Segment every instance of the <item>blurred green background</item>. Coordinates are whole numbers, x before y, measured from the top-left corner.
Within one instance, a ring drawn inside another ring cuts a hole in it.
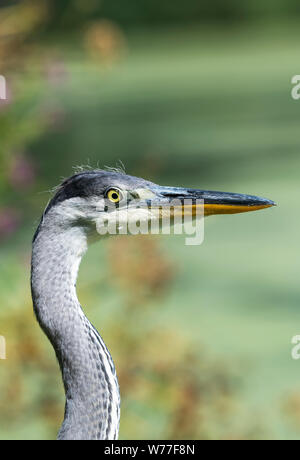
[[[159,183],[255,194],[275,200],[279,207],[257,213],[207,218],[205,242],[201,247],[184,246],[184,237],[119,237],[92,246],[82,263],[77,292],[90,320],[97,326],[113,356],[119,377],[122,399],[120,439],[300,439],[300,363],[291,359],[291,338],[300,332],[298,239],[299,225],[300,103],[291,98],[291,77],[299,72],[299,33],[300,5],[296,0],[226,1],[116,0],[36,1],[0,1],[0,73],[7,78],[7,100],[0,102],[0,334],[7,339],[7,359],[0,361],[0,439],[53,439],[63,418],[64,392],[53,350],[33,317],[29,286],[31,238],[53,187],[77,165],[114,166],[121,160],[129,174],[139,175]]]

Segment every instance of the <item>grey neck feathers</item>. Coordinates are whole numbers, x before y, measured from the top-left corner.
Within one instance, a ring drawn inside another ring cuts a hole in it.
[[[87,248],[87,237],[83,227],[57,228],[49,223],[46,215],[34,240],[32,256],[32,274],[31,281],[34,310],[40,325],[54,347],[61,369],[65,390],[66,398],[65,417],[57,439],[116,439],[118,435],[120,398],[116,374],[112,359],[101,337],[88,320],[83,312],[76,295],[76,280],[81,259]]]

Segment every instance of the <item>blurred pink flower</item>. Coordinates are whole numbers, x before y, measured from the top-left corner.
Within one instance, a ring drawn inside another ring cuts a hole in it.
[[[48,80],[51,85],[56,86],[60,85],[64,83],[68,80],[68,75],[69,75],[65,65],[63,61],[59,60],[55,60],[47,64],[46,69],[46,76]]]
[[[8,179],[12,186],[18,189],[22,189],[30,187],[34,183],[36,175],[35,169],[33,164],[31,160],[29,160],[26,156],[22,155],[17,155],[14,159],[11,166]]]
[[[65,124],[66,118],[66,112],[63,107],[59,104],[52,103],[43,108],[46,123],[50,129],[59,130],[63,128]]]
[[[1,209],[0,210],[0,240],[1,240],[9,236],[15,232],[18,228],[20,223],[20,216],[16,209],[10,208],[3,208]]]

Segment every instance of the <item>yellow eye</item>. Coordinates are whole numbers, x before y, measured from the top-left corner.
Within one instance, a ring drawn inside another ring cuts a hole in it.
[[[107,193],[107,197],[111,202],[115,203],[119,203],[121,201],[122,197],[121,192],[119,190],[115,189],[109,189]]]

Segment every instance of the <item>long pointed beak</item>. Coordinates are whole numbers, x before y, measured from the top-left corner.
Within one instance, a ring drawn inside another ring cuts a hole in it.
[[[154,189],[157,197],[157,205],[162,206],[168,205],[174,200],[180,200],[184,204],[185,200],[189,200],[190,206],[185,207],[185,214],[189,209],[188,214],[196,215],[197,207],[201,206],[204,207],[204,215],[207,216],[217,214],[233,214],[259,210],[274,206],[276,206],[274,202],[268,199],[250,195],[212,191],[174,187],[158,187]],[[200,200],[202,200],[201,205],[196,202]]]

